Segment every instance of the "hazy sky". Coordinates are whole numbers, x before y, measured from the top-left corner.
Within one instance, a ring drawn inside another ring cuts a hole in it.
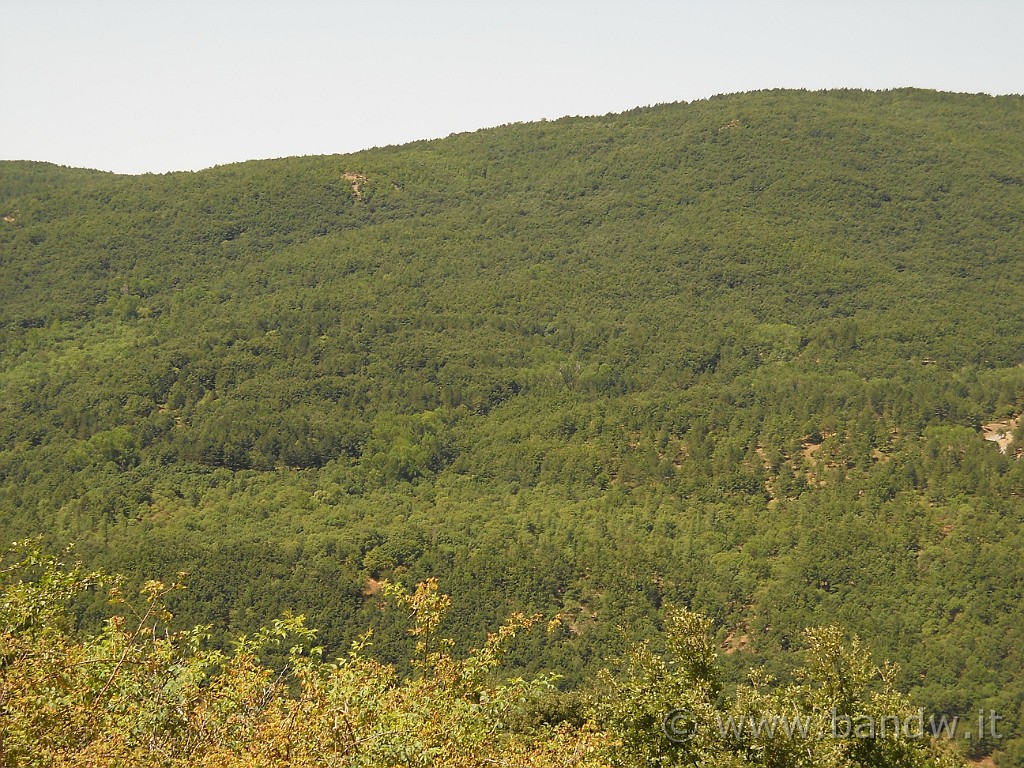
[[[601,114],[654,103],[699,99],[718,93],[777,87],[807,88],[912,86],[992,94],[1024,92],[1023,0],[923,1],[676,0],[504,2],[366,0],[362,2],[182,0],[0,0],[0,159],[30,159],[127,172],[191,169],[252,158],[343,152],[514,122],[576,114]]]

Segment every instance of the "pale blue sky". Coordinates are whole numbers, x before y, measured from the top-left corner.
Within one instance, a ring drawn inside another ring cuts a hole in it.
[[[699,99],[718,93],[777,87],[817,88],[910,86],[995,94],[1024,92],[1024,3],[1020,0],[837,2],[725,0],[658,2],[653,0],[538,2],[367,0],[363,2],[138,0],[0,0],[0,158],[41,160],[125,172],[195,169],[252,158],[344,152],[514,122],[576,114],[602,114],[654,103]]]

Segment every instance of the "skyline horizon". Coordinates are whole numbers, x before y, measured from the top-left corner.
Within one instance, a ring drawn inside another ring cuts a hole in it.
[[[0,26],[0,65],[9,73],[0,120],[0,156],[132,174],[196,170],[255,159],[349,153],[511,124],[620,113],[634,108],[778,88],[811,90],[916,88],[954,93],[1016,95],[1024,91],[1024,51],[1015,35],[1024,25],[1024,5],[1008,0],[907,0],[898,4],[868,0],[853,6],[794,0],[728,0],[675,3],[664,0],[568,0],[481,5],[462,0],[384,0],[371,6],[347,1],[297,0],[286,5],[270,0],[137,4],[122,0],[98,0],[85,6],[65,0],[43,0],[18,9],[17,23]]]
[[[198,173],[217,168],[254,162],[282,160],[296,158],[345,156],[370,151],[438,141],[454,136],[471,134],[501,128],[505,126],[547,122],[556,122],[567,119],[589,119],[622,114],[632,111],[682,104],[695,104],[712,99],[754,93],[777,91],[824,93],[839,91],[858,91],[879,93],[899,91],[919,91],[960,96],[978,96],[992,98],[1024,98],[1024,92],[1013,92],[997,93],[982,91],[952,91],[909,85],[886,88],[860,88],[847,86],[830,88],[766,88],[716,93],[696,99],[658,102],[653,104],[642,104],[613,112],[582,114],[566,114],[551,118],[543,117],[531,120],[520,120],[454,131],[442,136],[427,136],[394,143],[371,145],[348,150],[254,157],[218,162],[208,166],[150,171],[124,172],[103,168],[65,164],[42,158],[0,158],[0,162],[20,162],[48,164],[64,168],[93,171],[121,176],[166,175],[180,173]]]

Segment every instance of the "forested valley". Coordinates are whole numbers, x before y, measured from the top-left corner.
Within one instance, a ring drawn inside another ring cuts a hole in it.
[[[680,698],[690,711],[789,695],[767,683],[748,696],[750,673],[799,680],[806,653],[860,640],[875,664],[893,662],[882,687],[898,705],[975,721],[980,711],[1000,713],[1000,736],[955,737],[966,758],[1024,765],[1024,281],[1024,98],[898,91],[755,92],[637,109],[622,114],[513,125],[355,154],[255,161],[189,173],[125,176],[32,162],[0,162],[0,542],[25,541],[3,559],[4,701],[17,689],[18,664],[97,633],[114,659],[141,636],[117,638],[103,572],[122,574],[117,593],[168,606],[144,615],[154,633],[209,626],[194,671],[227,658],[308,672],[314,662],[259,629],[291,630],[377,690],[402,691],[448,673],[434,706],[462,724],[463,680],[489,679],[491,634],[517,614],[523,631],[500,636],[520,719],[473,711],[489,727],[556,734],[538,747],[470,730],[463,745],[504,744],[511,764],[596,764],[940,765],[921,743],[906,753],[786,754],[785,748],[666,742],[656,713]],[[650,670],[671,653],[697,655],[718,671],[677,671],[670,684]],[[643,696],[623,680],[630,667],[662,686],[642,724]],[[421,764],[400,750],[357,759],[345,751],[336,765]],[[226,737],[206,764],[275,765],[230,749]],[[266,651],[235,642],[241,634],[265,640]],[[76,734],[109,726],[87,717]],[[24,574],[40,579],[29,600]],[[451,644],[423,645],[436,632]]]

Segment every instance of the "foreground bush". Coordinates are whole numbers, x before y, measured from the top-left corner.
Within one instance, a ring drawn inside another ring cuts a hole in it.
[[[846,645],[841,630],[830,626],[806,631],[805,662],[787,685],[758,670],[750,671],[750,685],[740,686],[732,697],[722,696],[723,682],[716,664],[717,650],[710,636],[711,620],[681,608],[669,614],[670,655],[667,659],[651,652],[645,643],[630,654],[617,678],[603,671],[597,714],[607,733],[613,735],[612,762],[633,765],[679,765],[736,768],[743,766],[780,766],[808,768],[846,768],[854,766],[885,768],[950,768],[964,764],[952,746],[932,737],[931,722],[891,685],[896,670],[890,666],[876,667],[856,638]]]
[[[415,643],[411,677],[399,678],[393,669],[364,655],[367,635],[341,660],[325,661],[302,617],[286,616],[254,636],[239,639],[230,655],[204,647],[204,628],[171,633],[163,598],[179,585],[147,582],[138,601],[126,599],[114,578],[63,566],[57,559],[26,548],[4,570],[0,618],[0,766],[526,766],[681,765],[702,766],[953,766],[961,763],[932,739],[899,736],[820,738],[828,717],[909,717],[913,709],[855,643],[845,646],[837,629],[809,632],[809,661],[796,683],[781,686],[761,675],[731,698],[724,696],[707,618],[684,610],[670,614],[671,661],[639,647],[619,675],[603,674],[585,702],[551,717],[555,693],[551,678],[505,680],[498,674],[500,649],[519,631],[532,628],[538,617],[513,616],[478,649],[459,660],[437,629],[450,603],[433,579],[418,585],[413,594],[387,583],[383,591],[412,617]],[[75,631],[67,605],[77,594],[106,588],[117,611],[95,636]],[[775,717],[803,718],[818,731],[807,734],[742,728],[722,733],[722,719],[761,721]],[[260,656],[276,648],[281,663],[270,666]]]
[[[389,592],[413,614],[417,641],[414,678],[399,681],[392,669],[363,655],[364,643],[336,662],[324,661],[301,617],[285,617],[254,637],[240,639],[230,655],[203,649],[203,629],[174,633],[165,629],[170,616],[162,606],[164,595],[178,585],[146,584],[140,607],[125,599],[110,578],[76,569],[63,570],[56,559],[30,553],[3,571],[7,582],[0,607],[0,705],[2,709],[2,766],[264,766],[491,765],[598,766],[606,738],[590,728],[542,727],[528,733],[512,733],[507,721],[550,686],[549,680],[492,682],[502,644],[536,620],[517,615],[490,637],[485,645],[459,661],[450,655],[450,642],[436,637],[436,629],[448,602],[432,580],[420,585],[411,596],[391,586]],[[106,587],[121,610],[97,636],[77,637],[67,612],[68,601],[83,590]],[[260,651],[289,643],[283,668],[276,672],[260,661]]]

